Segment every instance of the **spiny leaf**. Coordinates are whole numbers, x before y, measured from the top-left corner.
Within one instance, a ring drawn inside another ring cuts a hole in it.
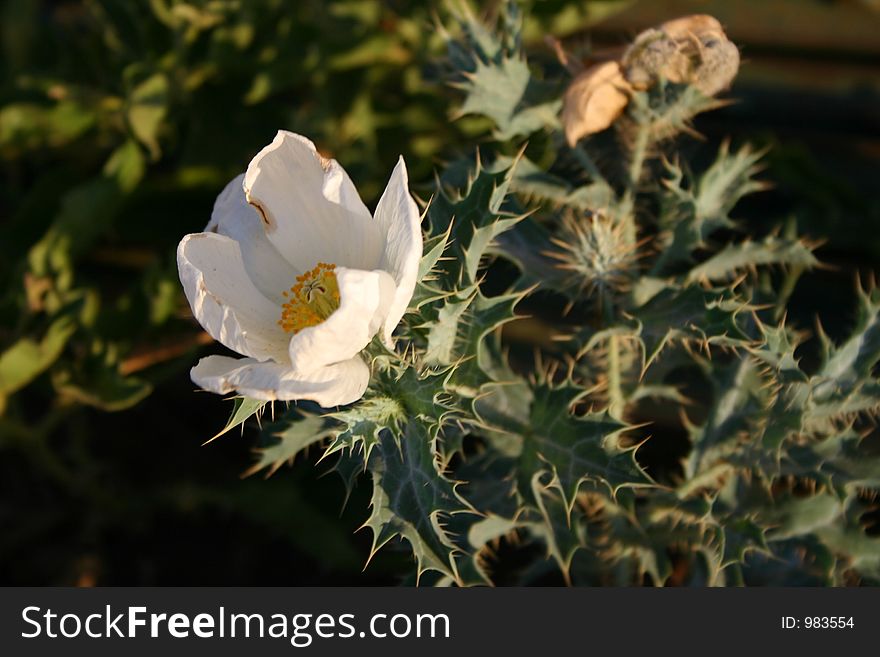
[[[465,456],[455,470],[455,477],[462,482],[455,490],[475,508],[480,508],[480,514],[457,514],[450,517],[447,526],[451,538],[465,555],[458,561],[461,579],[467,583],[485,583],[491,579],[487,569],[487,557],[491,556],[493,546],[521,525],[517,519],[519,508],[514,492],[513,459],[501,458],[488,450],[480,454]]]
[[[471,511],[457,495],[453,483],[438,471],[431,440],[421,422],[407,422],[399,442],[389,435],[384,435],[369,467],[373,478],[373,495],[371,503],[371,514],[365,524],[373,533],[373,554],[394,537],[402,537],[408,541],[417,561],[419,574],[427,570],[433,570],[457,580],[458,576],[455,558],[456,548],[443,527],[444,516]]]
[[[767,554],[771,554],[765,535],[766,529],[750,518],[742,517],[731,517],[720,524],[720,536],[723,541],[722,567],[735,563],[743,563],[749,553],[757,551]]]
[[[476,70],[464,74],[465,82],[456,84],[468,94],[458,114],[463,115],[474,114],[489,117],[496,125],[495,138],[501,142],[519,136],[526,136],[543,128],[556,128],[559,124],[557,117],[562,105],[559,94],[551,101],[554,86],[532,79],[528,64],[521,57],[504,57],[495,62],[476,61]]]
[[[498,455],[493,449],[474,455],[468,455],[455,469],[455,476],[462,482],[458,488],[463,497],[482,512],[504,518],[513,519],[520,509],[515,494],[515,473],[516,461],[512,458]]]
[[[699,282],[713,282],[730,280],[745,270],[751,270],[759,266],[776,265],[809,269],[819,264],[810,247],[801,240],[783,239],[771,236],[760,242],[748,241],[737,244],[730,244],[708,259],[690,270],[685,279],[686,283]]]
[[[880,302],[876,291],[870,294],[859,289],[859,302],[855,327],[849,338],[837,347],[821,332],[819,336],[822,343],[822,364],[811,378],[801,371],[794,357],[798,339],[785,331],[783,327],[773,328],[762,326],[763,342],[752,350],[756,358],[770,366],[772,375],[771,385],[776,385],[776,397],[765,422],[764,443],[777,449],[790,433],[801,431],[832,435],[838,432],[837,424],[862,414],[870,414],[880,408],[880,386],[872,373],[880,358]]]
[[[518,222],[521,218],[502,209],[502,205],[508,193],[512,170],[490,172],[478,163],[467,187],[461,192],[439,189],[427,212],[432,234],[449,233],[449,249],[435,267],[437,283],[448,290],[467,287],[478,282],[477,274],[481,261],[495,238]]]
[[[870,453],[863,445],[864,438],[853,430],[849,429],[819,440],[813,440],[800,444],[795,444],[787,447],[782,457],[779,469],[780,476],[808,477],[814,479],[830,489],[837,491],[839,497],[846,497],[859,488],[880,488],[880,455]]]
[[[632,314],[641,326],[639,335],[644,347],[646,368],[657,357],[662,349],[671,341],[691,341],[701,348],[716,345],[726,348],[744,348],[752,343],[745,329],[744,322],[740,316],[752,310],[752,306],[733,292],[723,288],[704,290],[695,286],[680,289],[668,288],[662,290]]]
[[[869,578],[869,583],[875,583],[880,580],[880,537],[868,534],[860,524],[860,517],[865,508],[855,498],[851,498],[847,504],[844,516],[839,522],[816,531],[818,537],[830,550],[839,555],[845,566],[853,568],[863,577]]]
[[[435,370],[425,369],[421,372],[415,367],[410,367],[397,377],[385,383],[385,389],[403,409],[407,418],[423,420],[427,424],[437,429],[441,425],[452,410],[449,401],[449,394],[446,384],[449,374],[448,369]]]
[[[533,78],[521,48],[521,20],[516,3],[508,2],[500,13],[501,23],[495,31],[479,22],[466,7],[456,17],[464,35],[464,42],[455,39],[441,26],[441,33],[446,39],[449,59],[453,67],[451,84],[463,90],[467,96],[458,115],[476,114],[491,118],[496,126],[496,138],[501,141],[520,136],[526,136],[542,128],[559,126],[557,117],[561,104],[561,90],[557,84]]]
[[[800,368],[798,360],[795,356],[795,351],[802,341],[802,337],[796,332],[786,326],[783,322],[780,326],[759,325],[762,340],[759,344],[751,348],[750,352],[760,361],[771,367],[775,376],[781,383],[806,382],[808,377]]]
[[[748,143],[735,152],[730,152],[730,143],[726,141],[722,144],[715,162],[701,175],[694,194],[695,215],[703,221],[710,220],[728,220],[730,212],[742,197],[766,189],[766,184],[754,179],[763,168],[759,163],[764,155],[764,151],[756,151]]]
[[[346,491],[345,498],[343,502],[343,509],[346,505],[359,477],[366,473],[366,461],[363,453],[352,449],[339,450],[337,460],[331,470],[336,473],[342,480]],[[329,455],[326,450],[322,459]]]
[[[506,535],[518,527],[518,523],[510,519],[489,514],[486,518],[479,520],[471,525],[468,535],[468,541],[475,550],[479,550],[485,547],[489,543]]]
[[[584,185],[576,185],[563,178],[545,170],[523,155],[516,159],[500,155],[493,163],[493,168],[507,169],[514,166],[511,190],[531,200],[547,201],[553,206],[567,206],[583,210],[593,210],[607,207],[616,201],[614,190],[605,179],[596,180]]]
[[[856,323],[851,335],[843,344],[835,347],[825,338],[823,363],[816,376],[818,382],[814,389],[814,396],[817,402],[826,402],[832,399],[838,399],[859,384],[871,379],[872,371],[880,360],[880,289],[875,289],[869,293],[859,289]]]
[[[668,178],[664,180],[666,191],[660,217],[660,226],[665,232],[666,238],[661,241],[662,251],[653,268],[652,274],[657,275],[668,273],[682,263],[691,262],[694,251],[706,246],[708,237],[718,229],[734,226],[730,213],[736,204],[743,196],[764,189],[765,185],[752,178],[760,169],[757,164],[763,154],[745,146],[732,155],[729,151],[729,144],[725,143],[721,148],[717,159],[696,182],[684,183],[684,173],[680,167],[672,163],[666,163]]]
[[[458,295],[453,295],[442,304],[436,314],[436,319],[428,324],[427,345],[424,356],[425,362],[430,365],[450,365],[457,360],[456,344],[458,340],[459,325],[463,315],[470,305],[473,299],[473,294],[463,298]]]
[[[412,299],[409,304],[411,308],[420,308],[424,305],[441,299],[449,295],[449,291],[435,286],[436,274],[436,269],[443,253],[448,249],[449,230],[443,233],[427,239],[423,249],[424,253],[421,259],[417,278],[418,282]],[[451,230],[451,223],[447,228]]]
[[[329,416],[338,422],[341,428],[335,433],[333,441],[326,451],[324,457],[341,450],[346,450],[353,458],[357,458],[364,466],[368,462],[373,449],[379,444],[381,433],[386,430],[397,433],[406,416],[405,410],[398,401],[389,396],[377,395],[363,400],[347,409],[333,413]]]
[[[491,334],[503,325],[516,319],[514,309],[526,293],[516,293],[486,298],[479,290],[459,322],[454,349],[455,356],[460,362],[453,370],[448,382],[448,387],[465,396],[474,396],[487,384],[495,379],[489,356],[486,342]]]
[[[707,522],[708,503],[701,499],[690,500],[686,503],[677,502],[668,496],[661,493],[652,498],[651,503],[634,511],[606,501],[603,507],[603,519],[609,523],[611,544],[607,550],[614,563],[626,558],[635,560],[640,581],[642,574],[647,573],[656,585],[664,585],[673,573],[673,564],[670,553],[670,548],[686,552],[680,556],[688,559],[692,566],[698,554],[704,554],[707,563],[709,584],[717,577],[721,562],[720,549],[713,526]]]
[[[284,463],[292,463],[295,456],[311,445],[333,435],[335,428],[325,417],[314,415],[303,414],[302,418],[294,418],[285,422],[286,426],[269,434],[269,440],[277,439],[274,443],[257,450],[258,461],[245,472],[243,476],[249,476],[263,469],[268,468],[267,476],[272,476]],[[249,402],[253,403],[253,400],[243,400],[242,408]]]
[[[440,23],[438,27],[447,44],[450,58],[458,71],[470,71],[474,69],[477,59],[488,61],[496,60],[512,49],[518,50],[515,35],[504,34],[497,26],[488,25],[474,14],[468,3],[463,2],[450,6],[451,13],[463,34],[463,41],[456,40]],[[507,4],[504,9],[509,10],[511,5]]]
[[[725,106],[725,101],[705,96],[693,86],[663,83],[656,85],[648,92],[639,92],[632,95],[628,110],[629,114],[640,128],[646,130],[649,143],[656,143],[670,138],[682,132],[692,132],[691,122],[698,114]]]
[[[759,396],[763,382],[760,378],[754,363],[748,359],[738,359],[726,367],[716,367],[711,378],[714,397],[706,422],[701,427],[691,427],[690,434],[693,448],[688,458],[686,468],[688,478],[692,478],[704,469],[711,466],[728,454],[741,449],[740,441],[752,439],[755,419],[764,409],[764,402]]]
[[[780,540],[810,534],[819,529],[827,526],[839,518],[843,512],[844,508],[840,501],[834,496],[826,493],[803,497],[797,497],[790,495],[777,499],[771,508],[765,509],[761,515],[765,524],[772,527],[768,533],[768,540]]]
[[[566,581],[570,583],[570,572],[571,564],[576,552],[586,544],[586,530],[579,518],[572,519],[570,505],[553,482],[545,483],[543,479],[549,479],[546,472],[541,471],[534,473],[531,482],[531,496],[535,501],[540,512],[542,523],[532,522],[527,525],[532,533],[541,536],[546,544],[549,555],[556,561]]]
[[[246,420],[262,411],[268,402],[244,397],[236,397],[234,400],[234,405],[229,419],[223,429],[206,442],[206,444],[218,438],[233,429],[244,424]]]
[[[524,445],[520,461],[520,479],[531,477],[534,472],[547,469],[554,478],[550,484],[558,489],[568,509],[572,508],[575,496],[583,483],[588,482],[598,489],[606,489],[613,494],[622,487],[636,487],[650,485],[650,480],[635,461],[633,448],[623,448],[619,437],[628,427],[623,423],[610,417],[606,412],[574,415],[571,409],[574,402],[583,397],[587,391],[567,383],[557,386],[546,383],[533,387],[534,396],[528,425],[523,427]]]

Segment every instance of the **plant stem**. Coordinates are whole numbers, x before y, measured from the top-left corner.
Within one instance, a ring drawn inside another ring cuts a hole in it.
[[[620,348],[621,348],[619,335],[611,334],[608,341],[608,351],[607,374],[609,406],[608,411],[611,416],[617,419],[622,419],[625,402],[622,387]],[[614,309],[611,294],[606,290],[602,296],[602,309],[605,328],[611,327],[614,322]]]
[[[638,130],[632,152],[630,162],[629,173],[629,190],[634,193],[642,174],[649,138],[649,130],[646,124],[640,124]]]
[[[620,201],[620,215],[623,222],[624,242],[628,248],[634,249],[638,239],[636,221],[636,197],[638,184],[641,179],[648,148],[650,134],[649,123],[639,122],[635,142],[632,149],[628,174],[627,188]]]
[[[619,335],[610,335],[608,347],[608,375],[609,414],[616,419],[622,419],[625,402],[622,390],[621,377]]]
[[[785,313],[788,302],[796,286],[799,279],[804,272],[804,267],[800,265],[794,265],[787,274],[779,291],[777,296],[777,300],[773,314],[775,321],[779,321]]]
[[[583,147],[577,144],[572,149],[577,160],[593,180],[601,180],[603,177],[592,157],[587,153]]]

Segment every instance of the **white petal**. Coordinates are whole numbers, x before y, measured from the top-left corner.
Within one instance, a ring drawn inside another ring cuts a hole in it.
[[[284,300],[282,293],[292,285],[297,275],[303,273],[295,268],[282,256],[268,239],[265,232],[264,226],[256,209],[247,203],[242,184],[244,178],[243,174],[233,179],[224,189],[215,202],[211,218],[205,230],[227,236],[239,243],[245,269],[249,277],[264,296],[280,305]]]
[[[367,346],[384,322],[395,291],[394,279],[386,272],[381,270],[368,271],[340,268],[336,272],[340,295],[340,306],[327,319],[318,325],[306,328],[294,335],[290,342],[290,360],[293,370],[299,375],[308,375],[329,365],[349,359],[355,356]]]
[[[351,403],[360,399],[368,385],[370,370],[361,358],[357,357],[321,369],[306,378],[296,376],[287,366],[274,362],[260,362],[250,358],[238,359],[224,356],[214,355],[202,359],[191,371],[191,379],[202,388],[220,394],[237,393],[251,398],[268,401],[311,400],[326,408]]]
[[[414,291],[423,247],[422,235],[420,226],[421,220],[417,206],[408,189],[408,176],[404,160],[401,156],[376,209],[375,219],[387,237],[381,267],[391,273],[396,282],[396,290],[384,325],[383,338],[387,344],[391,342],[391,334],[405,313]]]
[[[384,243],[383,234],[370,216],[345,171],[333,160],[326,159],[319,155],[311,141],[294,133],[279,131],[272,143],[259,152],[248,166],[244,181],[244,187],[248,202],[259,210],[269,240],[293,266],[304,271],[310,269],[319,262],[327,262],[342,266],[369,270],[379,266]]]
[[[264,297],[247,275],[238,243],[228,237],[213,233],[197,233],[184,236],[178,247],[177,256],[179,275],[194,316],[212,337],[234,351],[261,360],[270,359],[287,363],[289,336],[277,325],[281,312],[280,306]]]

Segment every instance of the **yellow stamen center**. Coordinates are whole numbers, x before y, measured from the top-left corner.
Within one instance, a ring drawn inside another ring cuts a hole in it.
[[[296,334],[304,328],[317,325],[329,317],[339,306],[340,296],[334,264],[319,262],[317,266],[296,278],[296,284],[282,294],[287,300],[282,306],[281,320],[277,321],[284,331]]]

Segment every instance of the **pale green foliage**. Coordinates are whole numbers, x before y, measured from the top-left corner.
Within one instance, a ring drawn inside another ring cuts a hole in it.
[[[464,4],[458,20],[470,36],[472,48],[460,48],[454,38],[443,30],[450,48],[453,70],[452,84],[465,92],[465,99],[457,115],[483,115],[493,120],[496,138],[503,140],[527,135],[546,127],[556,128],[560,125],[557,116],[562,105],[559,85],[546,83],[533,77],[523,52],[520,38],[521,22],[517,8],[512,4],[504,14],[499,34],[490,32],[476,20]]]
[[[0,395],[7,395],[21,388],[53,363],[75,329],[72,318],[62,316],[53,322],[39,342],[26,337],[19,340],[0,355]]]
[[[235,428],[243,425],[247,420],[253,416],[259,416],[267,404],[266,402],[259,400],[242,397],[236,397],[230,417],[225,426],[216,434],[211,438],[209,442],[214,440]]]
[[[419,285],[394,350],[371,344],[373,380],[363,401],[320,417],[293,415],[263,450],[254,469],[276,468],[309,445],[321,444],[349,488],[366,472],[374,490],[368,520],[374,551],[399,538],[406,541],[422,583],[491,584],[496,547],[540,548],[529,566],[515,573],[515,581],[530,584],[554,570],[572,584],[733,585],[752,582],[833,584],[880,580],[880,540],[862,527],[880,488],[880,456],[867,447],[870,416],[880,410],[880,291],[859,289],[856,318],[847,337],[835,344],[820,331],[818,363],[806,369],[799,364],[805,337],[781,320],[789,291],[802,272],[818,265],[813,245],[776,226],[760,237],[737,238],[736,206],[742,197],[765,189],[757,178],[762,154],[747,146],[732,150],[726,142],[708,169],[687,174],[669,150],[696,114],[721,104],[688,87],[668,85],[639,93],[617,126],[619,153],[595,161],[625,162],[628,172],[602,171],[591,158],[592,142],[568,150],[557,130],[554,105],[530,103],[528,89],[548,86],[534,77],[520,43],[515,5],[509,4],[494,32],[466,13],[458,17],[461,39],[447,34],[452,80],[464,91],[460,113],[480,114],[493,121],[498,156],[475,161],[461,190],[441,176],[427,212],[428,232]],[[499,329],[516,318],[516,305],[537,291],[563,294],[568,308],[578,307],[578,319],[567,323],[557,350],[540,355],[532,372],[509,359]],[[687,447],[665,471],[642,455],[643,447],[678,428]],[[483,281],[487,264],[500,255],[521,271],[511,290],[490,295]],[[552,131],[545,153],[529,160],[508,142],[542,130]],[[229,427],[255,406],[239,403]],[[600,227],[615,239],[590,239]]]
[[[300,417],[291,418],[278,430],[268,430],[270,444],[259,450],[259,459],[246,473],[251,474],[267,468],[267,476],[273,474],[282,464],[292,462],[295,456],[304,451],[311,445],[318,442],[333,433],[323,417],[311,415],[304,415]],[[253,400],[245,400],[238,407],[229,423],[231,425],[238,417],[243,416],[258,403]]]

